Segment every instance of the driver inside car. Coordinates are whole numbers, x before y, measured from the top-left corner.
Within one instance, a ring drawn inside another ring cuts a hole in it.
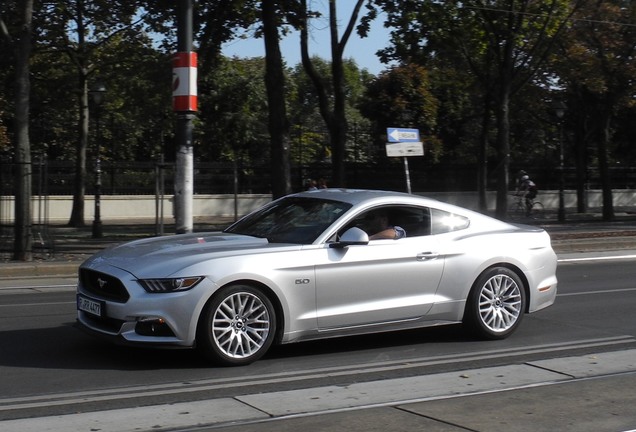
[[[395,240],[406,237],[406,232],[402,227],[396,226],[392,226],[389,222],[388,211],[375,211],[369,213],[366,219],[367,225],[367,231],[369,234],[369,240],[386,239],[393,239]]]

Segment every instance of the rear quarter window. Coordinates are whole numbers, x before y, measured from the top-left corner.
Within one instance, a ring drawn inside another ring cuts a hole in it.
[[[470,220],[466,217],[449,212],[436,209],[431,209],[431,234],[437,234],[446,233],[466,229],[470,224]]]

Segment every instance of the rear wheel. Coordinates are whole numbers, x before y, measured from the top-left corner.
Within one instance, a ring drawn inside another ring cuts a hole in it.
[[[249,364],[257,360],[264,355],[272,344],[276,331],[276,321],[275,310],[271,302],[265,294],[260,290],[250,286],[240,285],[224,287],[213,297],[204,310],[197,334],[197,345],[206,357],[219,364],[236,366]]]
[[[525,310],[526,296],[523,283],[516,273],[506,267],[493,267],[482,273],[473,286],[468,299],[464,317],[464,324],[468,330],[480,338],[489,339],[503,339],[512,334],[521,322]]]

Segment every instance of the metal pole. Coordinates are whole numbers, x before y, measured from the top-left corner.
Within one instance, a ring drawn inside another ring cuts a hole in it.
[[[560,134],[560,153],[559,176],[559,197],[558,220],[560,222],[565,222],[566,219],[565,214],[564,189],[564,154],[563,131],[563,122],[560,118],[559,126]]]
[[[100,149],[101,145],[100,122],[100,118],[101,110],[100,106],[96,106],[96,136],[97,140],[96,145],[95,168],[95,186],[94,209],[94,218],[92,228],[92,238],[101,238],[103,234],[101,218],[101,160]]]
[[[403,158],[404,162],[404,166],[406,179],[407,191],[407,193],[411,194],[411,188],[410,175],[408,163],[408,158],[406,157]]]
[[[193,164],[194,164],[192,140],[193,126],[192,120],[194,116],[187,114],[179,114],[177,117],[177,140],[179,144],[176,157],[175,188],[175,212],[176,234],[189,233],[193,231]]]
[[[177,112],[176,134],[178,146],[176,158],[175,185],[175,226],[177,234],[193,232],[193,158],[193,124],[194,114],[186,111]],[[192,51],[193,29],[193,0],[179,0],[177,12],[177,47],[179,52],[188,53]]]
[[[565,103],[559,100],[554,100],[552,103],[552,107],[558,121],[559,133],[559,193],[558,212],[557,217],[559,222],[565,222],[564,182],[564,125],[563,127],[564,121],[563,119],[565,115],[567,107]]]
[[[164,235],[164,203],[165,195],[164,172],[165,167],[164,162],[164,157],[162,153],[161,157],[160,178],[159,177],[160,191],[160,199],[159,214],[160,218],[159,227],[159,235]]]
[[[233,182],[234,204],[234,221],[238,221],[238,168],[236,159],[236,155],[234,156],[233,167],[233,175],[234,179]]]

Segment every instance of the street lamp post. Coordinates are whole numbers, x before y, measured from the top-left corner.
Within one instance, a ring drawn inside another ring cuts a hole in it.
[[[100,149],[101,145],[100,122],[101,107],[104,100],[104,95],[106,91],[106,87],[103,83],[99,82],[93,86],[89,92],[95,108],[96,128],[95,173],[94,218],[92,228],[92,238],[101,238],[103,234],[101,218],[101,162]]]
[[[559,148],[560,152],[559,157],[559,195],[558,218],[558,222],[564,222],[566,218],[565,215],[564,190],[564,151],[563,120],[567,107],[562,101],[554,101],[553,106],[554,112],[558,120],[559,132]]]

